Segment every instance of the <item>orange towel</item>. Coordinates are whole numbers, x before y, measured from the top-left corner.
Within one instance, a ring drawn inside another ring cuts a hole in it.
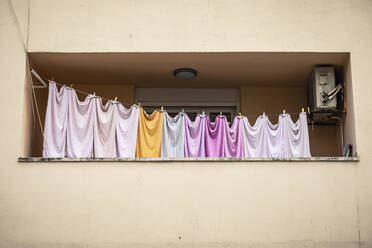
[[[156,110],[150,115],[147,115],[145,111],[141,108],[139,115],[138,134],[137,138],[136,151],[136,157],[160,157],[161,155],[162,129],[164,112]]]

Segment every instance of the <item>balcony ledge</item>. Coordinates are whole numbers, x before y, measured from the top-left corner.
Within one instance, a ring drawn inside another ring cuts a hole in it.
[[[283,159],[275,158],[53,158],[31,157],[20,157],[17,162],[82,162],[160,162],[164,163],[169,162],[359,162],[359,157],[322,157],[300,158],[287,158]]]

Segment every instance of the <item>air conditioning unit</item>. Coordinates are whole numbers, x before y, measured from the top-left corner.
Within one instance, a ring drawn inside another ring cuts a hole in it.
[[[321,122],[325,122],[329,121],[329,116],[332,116],[337,110],[337,97],[338,92],[342,89],[342,84],[336,85],[334,68],[329,66],[325,67],[315,67],[309,78],[308,85],[308,104],[310,108],[311,112],[311,117],[314,121]]]

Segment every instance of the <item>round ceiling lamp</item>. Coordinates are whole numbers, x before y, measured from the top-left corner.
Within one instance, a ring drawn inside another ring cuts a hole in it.
[[[197,71],[193,69],[189,68],[179,68],[174,71],[174,76],[180,79],[186,80],[190,80],[197,76]]]

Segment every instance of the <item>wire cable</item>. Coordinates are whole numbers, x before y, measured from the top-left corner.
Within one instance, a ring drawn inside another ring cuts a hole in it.
[[[76,88],[69,87],[68,85],[59,83],[53,80],[48,80],[51,81],[62,87],[67,87],[76,91],[77,92],[87,95],[92,95],[91,93],[76,89]],[[243,115],[240,117],[258,117],[263,115],[263,113],[258,113],[256,114],[251,114]],[[136,104],[125,103],[127,102],[115,101],[124,105],[131,106]],[[274,116],[278,116],[278,113],[272,113],[266,114],[265,112],[265,116],[269,116],[267,117]],[[293,115],[297,115],[301,113],[302,112],[289,112],[285,114]],[[111,99],[100,96],[96,96],[98,97],[105,100],[110,101],[114,101]],[[233,115],[232,118],[239,117],[241,116],[239,115]],[[161,111],[165,111],[165,109],[163,110],[159,109],[155,109]]]
[[[58,83],[53,80],[48,80],[53,82],[60,86],[65,87],[67,87],[76,91],[77,92],[87,95],[92,95],[91,93],[76,89],[77,88],[73,88],[68,86],[67,85]],[[115,102],[118,102],[124,105],[130,106],[134,105],[129,103],[119,101],[117,100],[116,99]],[[105,100],[110,101],[114,101],[111,99],[100,96],[95,96]]]

